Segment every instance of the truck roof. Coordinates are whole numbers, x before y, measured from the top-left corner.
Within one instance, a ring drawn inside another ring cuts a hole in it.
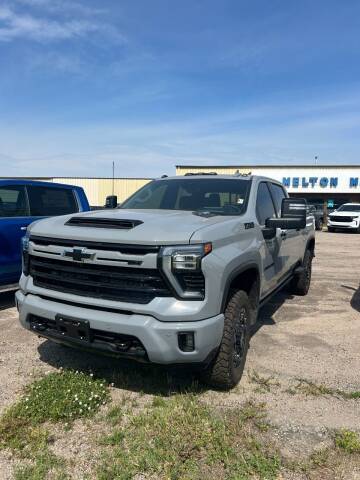
[[[78,189],[83,188],[77,186],[52,182],[41,181],[22,179],[8,179],[0,178],[0,186],[17,185],[25,185],[40,186],[59,187],[73,189]]]
[[[169,176],[165,176],[165,175],[155,180],[168,180],[191,179],[201,180],[208,179],[228,179],[235,180],[239,179],[248,181],[256,179],[263,181],[270,181],[277,184],[282,185],[281,181],[268,177],[259,175],[245,174],[218,174],[214,172],[207,173],[190,173],[183,175]]]

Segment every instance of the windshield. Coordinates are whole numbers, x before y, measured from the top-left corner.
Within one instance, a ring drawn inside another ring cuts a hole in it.
[[[357,212],[360,212],[360,205],[343,205],[336,210],[338,211]]]
[[[179,178],[181,179],[157,180],[149,183],[137,192],[121,205],[121,209],[155,209],[178,210],[193,211],[200,212],[204,211],[219,215],[238,215],[244,212],[246,206],[248,193],[251,182],[249,180],[237,179],[218,179],[210,178],[203,179]]]

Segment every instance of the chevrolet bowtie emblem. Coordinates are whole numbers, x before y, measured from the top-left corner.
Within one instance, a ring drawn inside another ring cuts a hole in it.
[[[90,253],[87,252],[85,248],[75,248],[71,250],[65,250],[62,254],[63,256],[72,258],[74,261],[81,262],[86,259],[92,259],[94,256],[94,254]]]

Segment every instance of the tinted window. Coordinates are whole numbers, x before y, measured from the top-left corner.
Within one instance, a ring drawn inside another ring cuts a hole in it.
[[[267,218],[271,218],[276,216],[272,199],[270,193],[269,189],[266,183],[262,182],[259,186],[257,195],[256,206],[257,217],[260,225],[265,225],[265,221]]]
[[[27,187],[30,206],[30,211],[32,216],[52,216],[63,215],[73,213],[78,211],[77,205],[73,191],[70,189],[64,189],[53,187],[32,186]]]
[[[198,179],[182,179],[163,180],[155,181],[145,186],[124,202],[120,208],[137,209],[162,209],[196,211],[209,211],[221,215],[237,215],[243,212],[246,203],[250,181],[241,179],[218,179],[214,178]]]
[[[274,184],[271,183],[270,186],[273,197],[275,203],[276,211],[279,218],[281,215],[281,210],[282,202],[283,198],[287,198],[286,197],[284,190],[281,186]]]
[[[24,186],[6,186],[4,187],[0,187],[0,217],[17,217],[28,216],[28,209],[26,195]]]

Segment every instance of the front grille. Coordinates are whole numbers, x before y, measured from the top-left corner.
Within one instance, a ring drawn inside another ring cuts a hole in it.
[[[354,219],[350,216],[329,216],[330,220],[334,222],[342,222],[351,223],[353,220]]]
[[[172,295],[162,278],[159,271],[155,269],[132,268],[66,261],[37,256],[30,256],[29,272],[33,279],[34,285],[52,290],[60,291],[76,295],[126,302],[142,304],[147,304],[156,297],[167,297]]]

